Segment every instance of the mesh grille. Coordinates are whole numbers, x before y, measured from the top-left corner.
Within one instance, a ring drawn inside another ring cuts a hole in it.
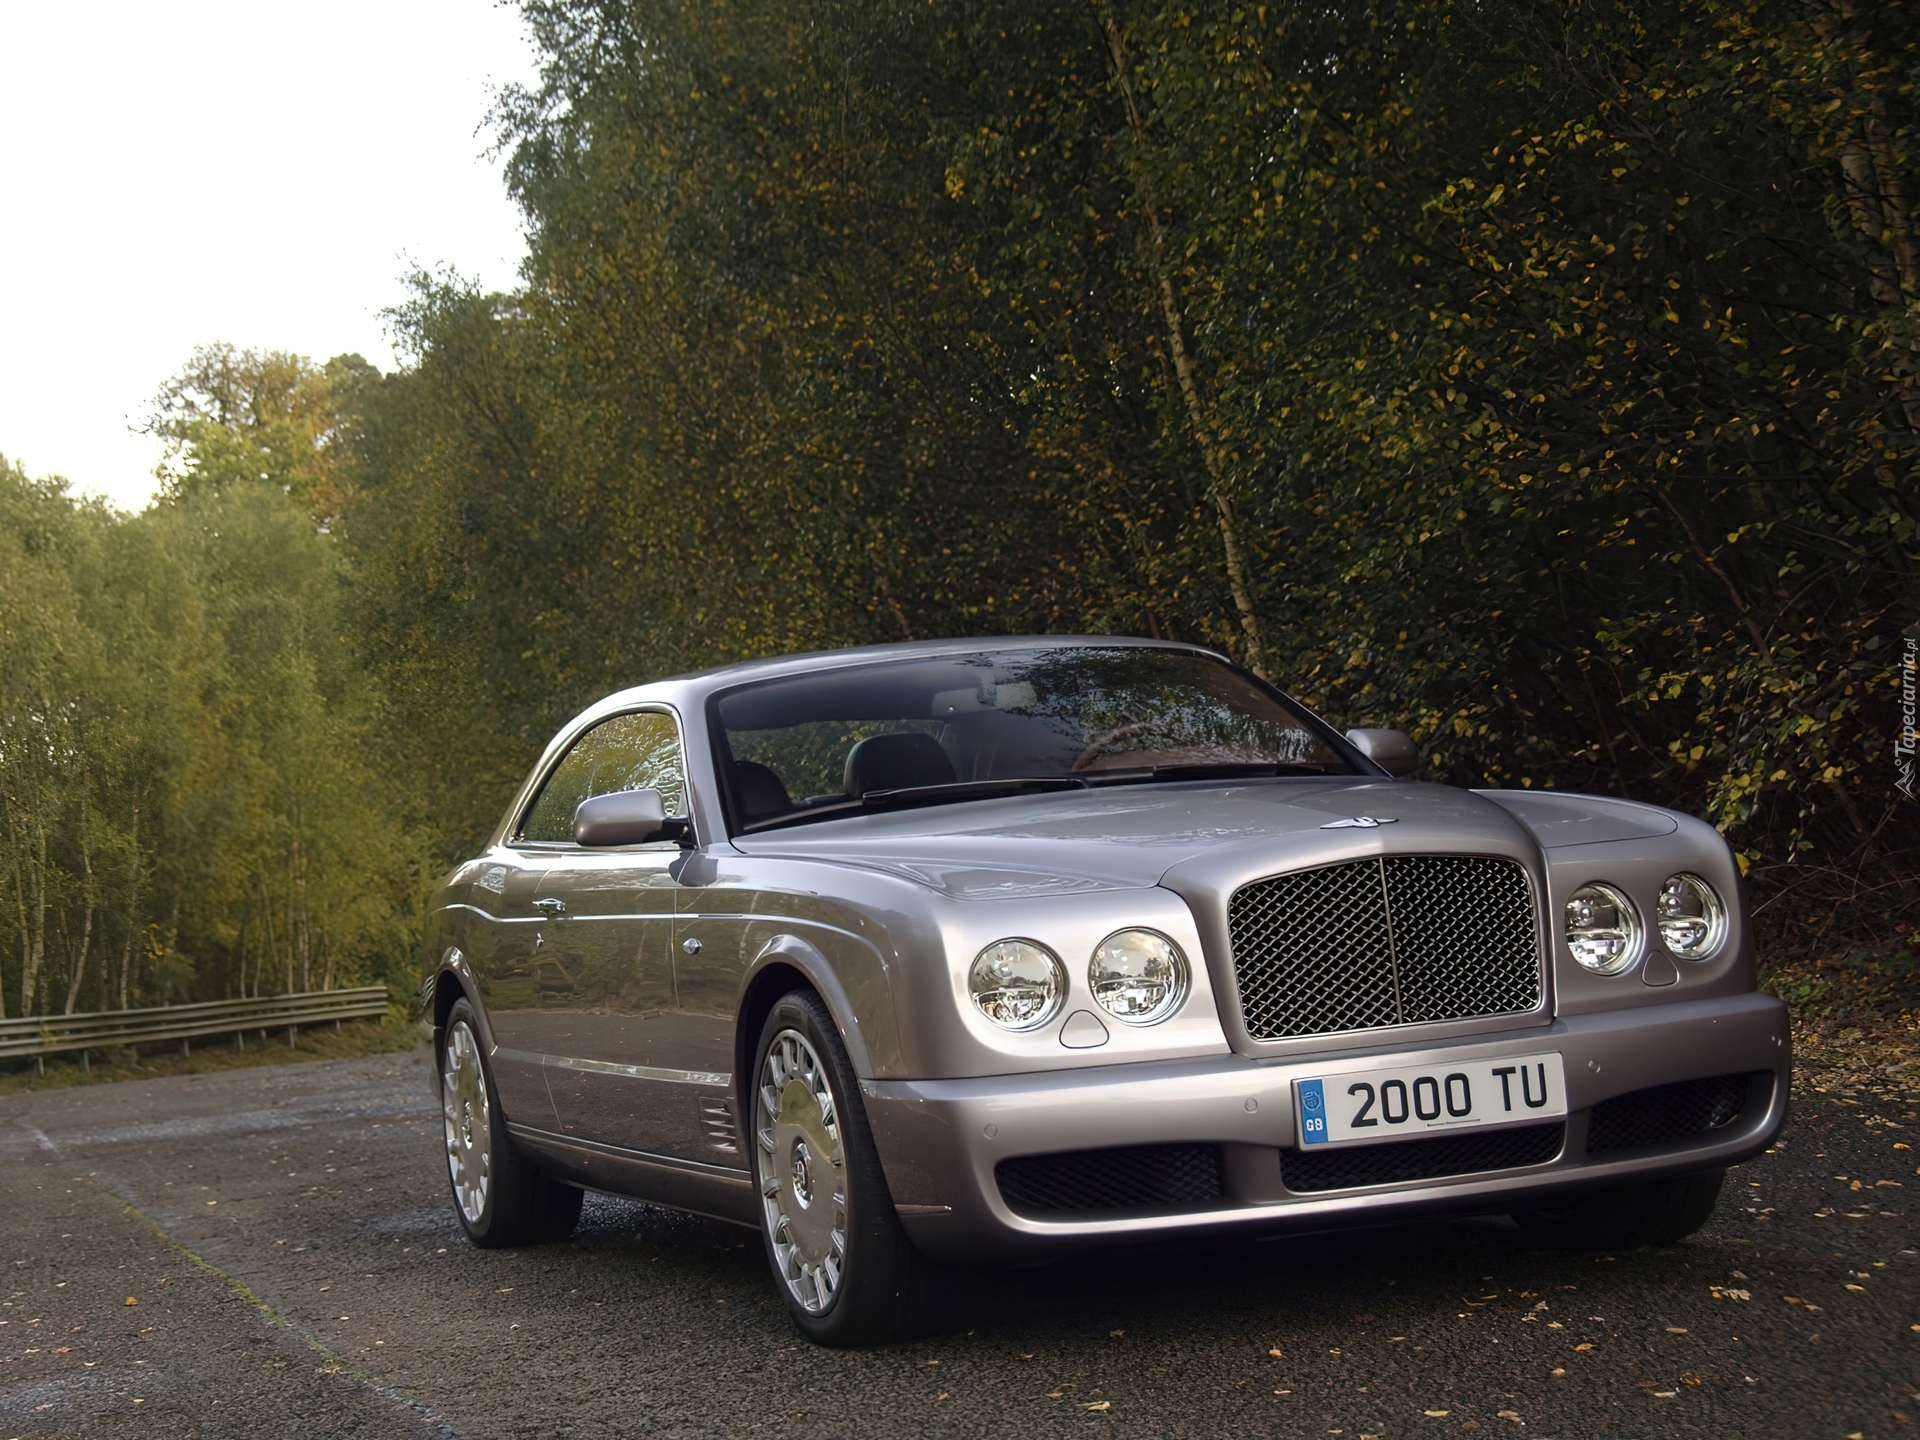
[[[1587,1150],[1589,1154],[1651,1146],[1702,1134],[1732,1123],[1745,1103],[1749,1076],[1737,1074],[1677,1083],[1638,1091],[1603,1102],[1592,1109]]]
[[[1217,1204],[1223,1197],[1220,1148],[1216,1145],[1159,1145],[1049,1154],[1003,1161],[995,1169],[1002,1195],[1011,1208],[1020,1212],[1088,1211],[1125,1208],[1194,1209]]]
[[[1467,1133],[1385,1144],[1312,1151],[1281,1149],[1282,1181],[1291,1192],[1309,1193],[1487,1172],[1547,1163],[1558,1156],[1564,1144],[1564,1121],[1497,1131]]]
[[[1228,921],[1237,985],[1249,1035],[1260,1040],[1527,1012],[1539,1004],[1542,992],[1532,895],[1525,869],[1516,862],[1478,856],[1389,856],[1285,874],[1241,887],[1229,901]]]

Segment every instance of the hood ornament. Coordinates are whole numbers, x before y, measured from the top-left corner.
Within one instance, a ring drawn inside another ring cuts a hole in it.
[[[1376,817],[1365,815],[1356,815],[1335,820],[1322,825],[1320,829],[1334,829],[1349,828],[1372,829],[1384,825],[1398,822],[1398,817]]]

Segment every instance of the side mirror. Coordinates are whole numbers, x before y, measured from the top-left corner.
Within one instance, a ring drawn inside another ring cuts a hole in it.
[[[684,839],[689,827],[687,819],[666,817],[661,793],[652,787],[593,796],[580,803],[574,814],[573,829],[575,841],[583,846],[606,847]]]
[[[1414,743],[1406,733],[1396,729],[1357,728],[1348,730],[1345,738],[1359,751],[1395,777],[1403,777],[1413,774],[1417,767],[1418,757]]]

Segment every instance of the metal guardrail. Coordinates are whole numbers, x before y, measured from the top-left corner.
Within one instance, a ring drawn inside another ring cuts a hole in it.
[[[288,1029],[292,1040],[300,1028],[323,1023],[384,1016],[390,1004],[386,987],[377,986],[106,1012],[0,1019],[0,1059],[37,1057],[78,1052],[85,1064],[88,1051],[177,1041],[186,1046],[192,1039],[232,1036],[243,1043],[246,1032]]]

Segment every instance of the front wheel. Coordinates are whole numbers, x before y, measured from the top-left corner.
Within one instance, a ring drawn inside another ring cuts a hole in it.
[[[556,1181],[525,1161],[511,1142],[478,1036],[477,1021],[469,1002],[462,998],[451,1010],[439,1059],[446,1157],[455,1211],[464,1232],[475,1245],[490,1248],[564,1240],[573,1232],[582,1208],[583,1191]]]
[[[1677,1243],[1703,1226],[1713,1213],[1726,1172],[1712,1171],[1684,1177],[1648,1182],[1590,1193],[1558,1206],[1514,1211],[1512,1217],[1531,1243],[1557,1249],[1629,1249],[1641,1245],[1668,1245]]]
[[[796,1324],[809,1339],[825,1345],[859,1345],[904,1335],[932,1274],[899,1226],[845,1050],[824,1004],[810,991],[793,991],[777,1001],[760,1032],[751,1104],[753,1123],[752,1160],[767,1258]]]

